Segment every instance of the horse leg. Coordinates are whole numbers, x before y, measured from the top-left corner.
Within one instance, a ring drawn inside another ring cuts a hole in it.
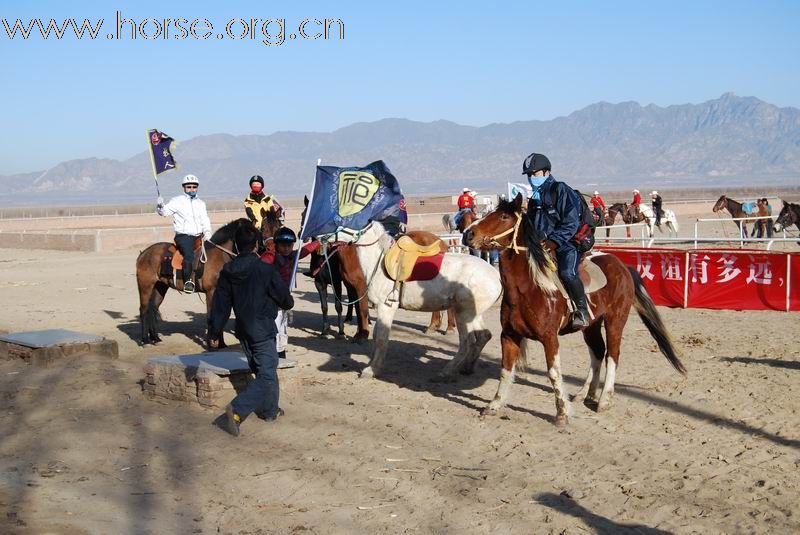
[[[169,285],[160,280],[155,283],[153,293],[152,308],[150,320],[149,335],[151,341],[154,345],[162,341],[158,333],[158,321],[160,317],[159,311],[166,294],[169,289]]]
[[[211,349],[210,344],[211,313],[213,306],[213,299],[215,291],[215,287],[206,290],[206,304],[207,308],[205,340],[206,344],[206,348]],[[227,345],[224,341],[224,331],[219,336],[217,349],[221,349],[227,347]]]
[[[515,332],[504,330],[501,335],[502,365],[498,389],[492,401],[481,412],[481,417],[497,415],[499,411],[507,402],[515,377],[516,360],[520,357],[521,349],[522,337]],[[522,351],[523,355],[526,350],[523,345]]]
[[[485,328],[481,316],[479,316],[467,325],[468,334],[468,351],[465,352],[465,357],[459,370],[462,375],[470,375],[474,373],[475,367],[484,347],[491,340],[492,336],[491,331]]]
[[[622,334],[628,315],[627,310],[622,314],[620,309],[616,315],[612,314],[607,316],[605,321],[605,325],[607,344],[607,348],[605,361],[606,365],[606,372],[602,391],[598,403],[597,412],[602,412],[610,408],[615,386],[616,370],[619,362]]]
[[[319,296],[322,315],[322,324],[321,335],[325,335],[328,330],[328,313],[327,290],[327,283],[317,278],[315,281],[315,286]]]
[[[425,334],[431,334],[435,332],[440,329],[441,323],[441,311],[432,311],[431,318],[429,326],[425,329]]]
[[[454,309],[455,308],[451,307],[447,309],[447,327],[443,334],[447,334],[455,330],[456,326],[456,314]]]
[[[565,426],[568,422],[568,417],[571,410],[571,406],[565,395],[560,364],[559,345],[557,335],[553,334],[550,338],[545,338],[542,342],[544,346],[548,375],[555,394],[556,414],[555,425],[560,427]]]
[[[332,283],[335,299],[334,305],[337,313],[338,331],[338,336],[343,337],[345,333],[344,332],[344,324],[342,315],[343,307],[341,302],[342,296],[342,287],[341,280],[339,279]]]
[[[361,371],[360,377],[373,377],[380,374],[383,369],[383,364],[387,350],[392,323],[397,310],[397,306],[391,306],[381,303],[376,308],[376,323],[373,336],[374,342],[373,354],[367,367]]]
[[[596,393],[599,382],[600,372],[606,349],[601,330],[602,324],[602,320],[592,324],[583,331],[584,340],[587,345],[589,352],[590,365],[585,382],[581,389],[572,397],[572,401],[580,403],[587,401],[597,402]]]

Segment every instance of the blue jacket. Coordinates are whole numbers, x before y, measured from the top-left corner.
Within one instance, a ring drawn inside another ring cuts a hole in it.
[[[560,248],[564,246],[575,246],[571,241],[580,227],[581,222],[580,218],[581,204],[578,194],[575,190],[565,183],[556,181],[551,174],[538,190],[538,194],[528,200],[528,215],[534,227],[540,234],[538,239],[542,241],[546,239],[552,240]]]

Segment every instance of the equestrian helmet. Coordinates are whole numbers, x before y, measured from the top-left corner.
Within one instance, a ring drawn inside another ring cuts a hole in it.
[[[263,188],[264,182],[263,178],[259,175],[255,175],[251,177],[249,181],[249,185],[251,185],[256,182],[261,184]]]
[[[195,175],[189,174],[182,179],[182,186],[185,186],[189,184],[199,185],[199,181],[197,177]]]
[[[466,193],[470,191],[468,187],[464,187],[466,188],[463,188],[462,192]]]
[[[277,243],[296,243],[297,239],[295,232],[291,229],[287,227],[283,227],[278,230],[273,239]]]
[[[522,173],[523,175],[536,173],[535,172],[541,170],[551,171],[551,164],[548,158],[542,154],[532,153],[524,160]]]

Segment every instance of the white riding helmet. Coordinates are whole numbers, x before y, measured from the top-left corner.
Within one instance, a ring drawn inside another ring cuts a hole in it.
[[[598,191],[594,191],[594,195],[597,196],[599,196],[599,192]]]
[[[465,193],[469,192],[470,191],[468,187],[464,187],[462,191]]]
[[[638,189],[634,189],[633,192],[634,193],[640,193]]]
[[[199,181],[198,179],[195,175],[189,174],[182,179],[182,181],[181,185],[184,186],[188,184],[194,184],[199,186]]]
[[[654,196],[658,195],[658,191],[655,191],[655,190],[650,194],[653,196]]]

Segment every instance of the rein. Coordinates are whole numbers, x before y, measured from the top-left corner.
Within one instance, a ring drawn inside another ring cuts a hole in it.
[[[217,244],[210,240],[207,240],[202,243],[209,243],[218,249],[224,252],[232,257],[236,257],[237,255],[232,251],[222,246]],[[203,245],[203,256],[205,256],[205,248]],[[201,258],[201,262],[206,263],[204,262],[206,261]]]
[[[496,235],[484,239],[484,243],[491,246],[500,247],[504,249],[512,249],[517,255],[522,251],[526,251],[527,247],[517,245],[517,238],[522,220],[522,216],[519,212],[515,212],[517,220],[514,226]],[[506,237],[508,234],[512,234],[511,241],[507,244],[503,244],[498,241],[498,238]]]

